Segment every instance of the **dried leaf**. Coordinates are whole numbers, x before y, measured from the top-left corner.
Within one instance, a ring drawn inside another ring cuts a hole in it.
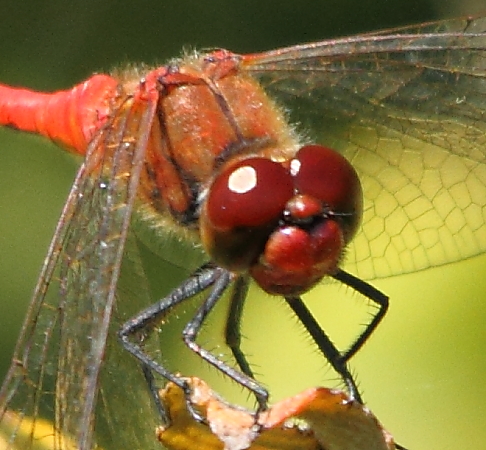
[[[376,418],[367,408],[352,400],[342,391],[323,388],[311,388],[293,397],[283,400],[258,416],[257,422],[252,412],[225,402],[212,391],[205,382],[197,378],[191,378],[187,380],[192,389],[191,402],[193,406],[206,420],[207,424],[198,423],[188,411],[183,391],[171,382],[161,392],[161,398],[168,409],[172,422],[169,426],[159,428],[157,434],[160,441],[170,450],[319,450],[394,450],[395,446],[392,436],[383,428]]]

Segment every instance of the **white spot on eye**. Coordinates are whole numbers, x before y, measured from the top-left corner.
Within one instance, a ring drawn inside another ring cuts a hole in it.
[[[238,168],[229,176],[228,183],[228,188],[233,192],[240,194],[246,193],[255,188],[257,184],[257,175],[256,171],[253,167],[249,166],[243,166]]]
[[[301,165],[301,164],[300,160],[296,159],[293,159],[290,164],[290,172],[292,176],[297,176],[295,175],[299,172]]]

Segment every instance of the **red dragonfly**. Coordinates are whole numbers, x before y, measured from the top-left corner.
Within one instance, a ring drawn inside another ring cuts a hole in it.
[[[64,448],[66,435],[84,450],[99,444],[105,448],[156,447],[152,434],[157,418],[150,419],[149,397],[135,359],[119,351],[118,336],[127,350],[137,357],[149,382],[154,371],[184,387],[183,380],[149,357],[142,345],[155,321],[160,320],[179,302],[207,290],[202,307],[184,330],[184,340],[196,353],[255,393],[260,409],[266,408],[268,392],[258,383],[238,345],[239,316],[250,278],[269,293],[282,296],[308,329],[320,349],[358,401],[360,396],[346,363],[357,352],[386,312],[388,298],[362,280],[415,271],[463,259],[483,252],[486,246],[484,138],[485,124],[481,99],[485,74],[486,18],[455,20],[302,45],[257,54],[239,55],[226,51],[189,55],[160,68],[114,76],[96,75],[68,91],[46,94],[0,86],[0,123],[46,136],[85,157],[62,213],[18,343],[12,365],[0,393],[0,427],[12,430],[8,448],[33,448],[34,442],[18,441],[23,421],[34,429],[31,419],[41,416],[55,417],[55,448]],[[134,243],[130,225],[136,218],[173,231],[204,248],[208,261],[176,290],[120,327],[127,317],[117,309],[126,308],[118,282],[120,271],[139,267],[131,256]],[[335,277],[377,303],[380,308],[366,330],[347,351],[339,352],[314,320],[299,297],[326,276]],[[229,286],[232,298],[227,334],[239,371],[224,363],[194,342],[207,314]],[[128,406],[140,417],[130,424],[118,418],[117,412]],[[58,283],[59,291],[49,297],[49,285]]]

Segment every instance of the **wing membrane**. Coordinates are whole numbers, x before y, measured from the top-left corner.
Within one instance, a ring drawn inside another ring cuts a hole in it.
[[[41,415],[55,421],[55,432],[48,442],[54,449],[91,449],[94,444],[93,431],[105,418],[101,412],[95,418],[94,413],[99,387],[100,371],[107,371],[108,375],[101,374],[105,383],[109,383],[109,375],[114,356],[109,352],[105,355],[107,338],[115,300],[116,289],[129,222],[156,103],[154,95],[143,99],[128,96],[123,99],[109,124],[101,130],[90,145],[85,162],[79,171],[58,225],[18,343],[15,358],[1,392],[0,407],[2,426],[13,430],[8,448],[30,449],[35,446],[37,428]],[[126,386],[115,386],[115,390],[126,392]]]
[[[290,112],[291,119],[308,132],[310,138],[335,148],[343,153],[353,162],[363,182],[365,201],[365,211],[362,231],[350,248],[346,259],[349,269],[366,279],[410,272],[455,261],[476,255],[486,250],[486,137],[486,18],[447,21],[354,37],[309,44],[243,57],[242,63]]]

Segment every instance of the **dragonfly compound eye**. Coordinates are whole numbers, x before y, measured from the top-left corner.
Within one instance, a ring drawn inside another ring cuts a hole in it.
[[[328,214],[340,222],[346,243],[352,239],[360,223],[362,214],[362,189],[357,173],[349,162],[342,155],[331,149],[318,145],[306,145],[299,150],[295,158],[291,163],[291,169],[294,176],[294,185],[298,192],[313,197],[321,202],[324,208],[328,209]]]
[[[200,222],[203,245],[215,261],[224,267],[234,271],[247,270],[255,262],[262,250],[269,235],[281,219],[286,204],[292,196],[294,191],[292,178],[288,170],[282,165],[269,159],[255,157],[240,161],[224,169],[216,178],[210,188],[209,193],[202,211]]]

